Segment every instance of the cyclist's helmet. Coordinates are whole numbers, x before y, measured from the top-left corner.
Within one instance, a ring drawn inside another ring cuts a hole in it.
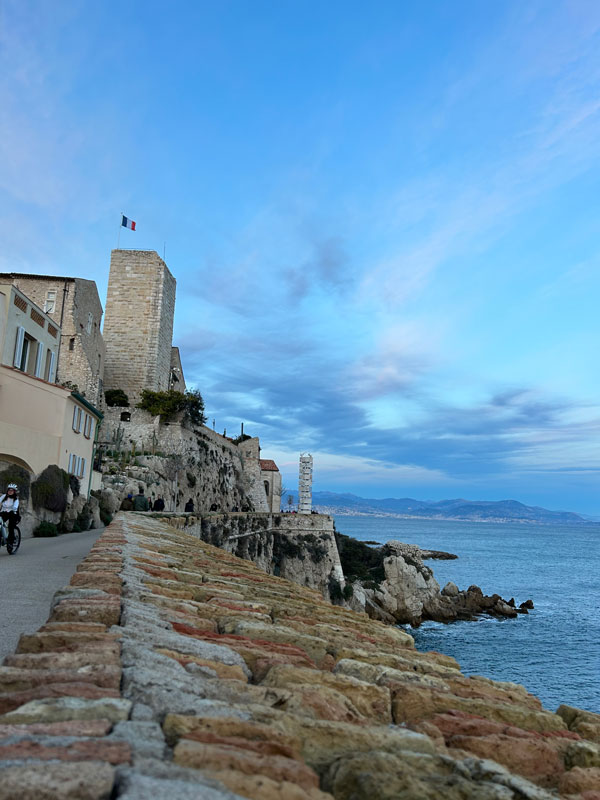
[[[19,489],[18,485],[14,483],[9,483],[6,490],[11,489],[15,490],[16,493],[18,493]]]

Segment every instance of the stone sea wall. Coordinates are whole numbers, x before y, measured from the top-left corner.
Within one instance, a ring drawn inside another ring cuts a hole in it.
[[[455,660],[437,653],[418,653],[407,633],[324,601],[318,592],[298,586],[153,518],[122,513],[105,531],[64,590],[57,593],[49,621],[38,633],[22,636],[15,655],[7,657],[0,671],[0,800],[98,800],[164,798],[215,800],[428,800],[597,800],[600,796],[600,716],[564,706],[552,714],[521,686],[462,675]]]
[[[334,534],[334,520],[326,515],[316,515],[253,513],[181,515],[157,515],[171,525],[239,557],[251,561],[267,573],[282,577],[306,587],[318,590],[326,600],[336,599],[332,596],[344,586],[344,577]]]

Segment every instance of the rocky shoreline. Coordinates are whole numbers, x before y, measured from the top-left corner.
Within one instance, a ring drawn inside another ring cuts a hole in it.
[[[346,604],[354,610],[366,612],[371,618],[392,624],[409,624],[415,628],[426,620],[445,622],[476,619],[482,615],[504,618],[515,618],[520,614],[527,614],[534,606],[532,600],[528,599],[517,606],[514,599],[506,600],[497,594],[486,596],[478,586],[473,585],[462,591],[451,581],[441,589],[430,567],[424,564],[424,558],[457,558],[454,554],[437,551],[422,550],[417,546],[392,540],[379,548],[372,548],[342,535],[336,534],[344,574],[349,575],[360,555],[367,562],[367,555],[375,566],[367,567],[379,580],[358,579],[352,582],[352,595]],[[350,564],[344,557],[350,548],[353,552]],[[369,555],[362,550],[361,545],[370,550]],[[380,561],[380,571],[376,566]]]

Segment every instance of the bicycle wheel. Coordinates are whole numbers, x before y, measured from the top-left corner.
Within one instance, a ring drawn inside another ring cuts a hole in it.
[[[14,539],[12,545],[7,542],[7,551],[9,555],[15,554],[18,550],[20,546],[21,540],[21,534],[20,529],[16,526],[14,530]]]

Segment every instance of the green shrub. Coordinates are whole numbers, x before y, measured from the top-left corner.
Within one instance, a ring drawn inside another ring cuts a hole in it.
[[[105,510],[105,509],[100,508],[100,518],[104,525],[109,525],[112,520],[112,515]]]
[[[49,465],[31,485],[31,493],[33,504],[36,509],[43,508],[56,512],[65,512],[67,505],[67,493],[69,486],[69,474],[56,465]]]
[[[69,485],[74,497],[78,497],[80,493],[80,482],[78,478],[74,475],[69,475]]]
[[[328,585],[331,602],[334,604],[339,603],[343,599],[343,595],[341,585],[337,579],[333,575],[329,575]]]
[[[58,529],[56,525],[52,523],[43,520],[33,532],[33,537],[39,538],[56,537],[58,534]]]
[[[173,390],[158,392],[144,389],[137,407],[147,411],[154,416],[160,416],[162,422],[167,421],[179,412],[184,412],[184,416],[195,424],[203,424],[206,420],[204,413],[204,404],[201,394],[196,390],[183,393]]]
[[[105,397],[106,405],[110,407],[129,407],[129,399],[125,392],[121,389],[112,389],[105,392]]]
[[[11,464],[0,472],[0,492],[5,493],[8,483],[16,483],[19,487],[19,499],[25,506],[30,494],[30,484],[31,480],[29,472],[23,468],[17,465]]]
[[[82,529],[77,519],[73,522],[72,531],[73,532],[81,532]]]
[[[383,560],[385,556],[383,548],[373,548],[357,540],[334,531],[343,572],[347,580],[351,581],[358,580],[362,582],[369,581],[373,582],[375,586],[385,579]]]

